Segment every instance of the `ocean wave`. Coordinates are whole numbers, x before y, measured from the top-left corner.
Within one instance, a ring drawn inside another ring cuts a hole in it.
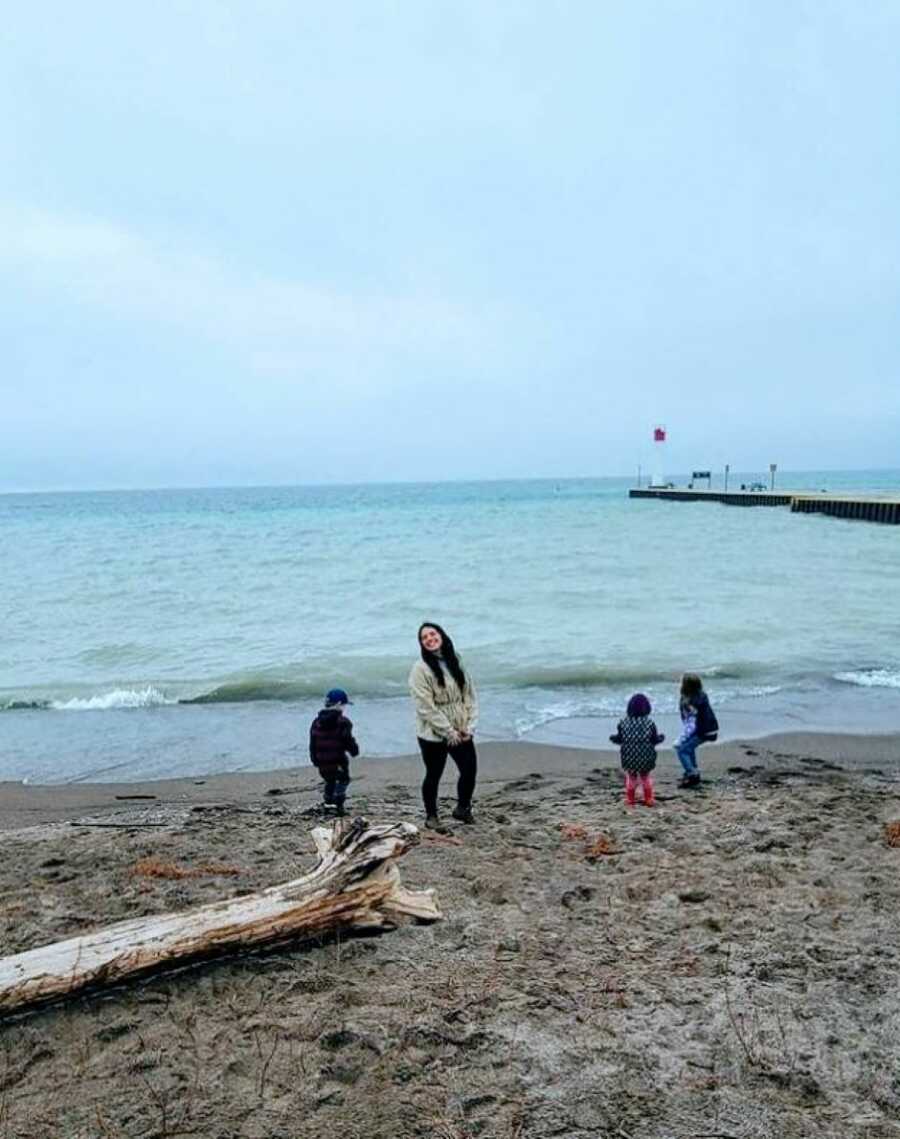
[[[563,720],[587,718],[608,718],[622,714],[622,701],[611,697],[607,700],[591,701],[564,701],[553,703],[537,708],[526,708],[525,712],[515,719],[515,730],[518,737],[523,737],[543,726]]]
[[[525,711],[516,718],[515,727],[517,735],[521,737],[550,723],[572,719],[622,717],[625,712],[623,697],[610,695],[597,698],[564,700],[535,707],[526,707]],[[716,706],[727,705],[742,699],[757,699],[777,694],[784,689],[778,685],[750,685],[742,688],[726,688],[716,687],[711,691]],[[646,694],[650,697],[654,715],[664,715],[675,714],[678,709],[677,693],[668,691],[661,694],[655,691],[651,685],[646,685]]]
[[[408,658],[388,658],[381,661],[342,661],[337,666],[317,663],[296,676],[252,674],[226,681],[198,694],[181,697],[180,704],[240,703],[262,701],[288,702],[317,697],[338,682],[354,696],[370,698],[406,696],[407,678],[411,662]],[[676,685],[681,674],[677,670],[645,668],[638,666],[614,667],[588,662],[554,665],[527,665],[511,667],[480,661],[474,653],[468,664],[480,687],[487,690],[556,689],[619,689],[630,686]],[[703,673],[721,680],[751,679],[758,670],[755,666],[728,665],[705,668]]]
[[[619,687],[626,685],[678,682],[680,675],[677,671],[635,666],[615,667],[585,662],[562,665],[527,665],[522,667],[487,669],[481,675],[483,684],[512,688],[574,688]]]
[[[113,642],[90,647],[81,651],[78,655],[79,662],[90,667],[116,669],[121,673],[137,666],[144,666],[158,657],[160,651],[149,646],[134,642]]]
[[[141,690],[131,689],[119,689],[89,697],[75,697],[65,700],[52,700],[46,706],[58,711],[92,711],[131,708],[143,708],[176,704],[176,700],[167,696],[154,687],[149,686]]]
[[[292,703],[317,699],[337,683],[348,690],[352,698],[371,699],[406,698],[409,657],[381,658],[341,658],[312,661],[307,665],[252,671],[218,680],[167,682],[164,690],[152,679],[132,681],[108,691],[72,690],[14,694],[0,704],[0,710],[108,710],[120,708],[144,708],[174,704],[195,705],[241,704],[259,702]],[[562,664],[508,666],[473,655],[469,667],[482,691],[572,690],[573,707],[582,701],[589,715],[606,690],[618,701],[625,689],[676,690],[679,674],[676,670],[631,666],[611,667],[588,660]],[[760,670],[754,665],[728,665],[704,667],[701,674],[715,679],[715,684],[737,685],[750,695]],[[759,688],[760,694],[777,689]]]
[[[178,703],[186,705],[197,705],[227,703],[248,703],[266,701],[291,702],[321,696],[324,690],[323,683],[317,679],[292,681],[248,680],[222,684],[198,695],[181,698]],[[384,696],[390,694],[383,691],[362,691],[358,685],[349,685],[352,689],[351,695]]]
[[[721,694],[717,694],[717,699],[722,702],[739,698],[760,698],[766,696],[777,694],[783,690],[783,686],[779,685],[757,685],[732,692],[728,692]]]
[[[881,668],[872,668],[855,671],[848,671],[835,674],[834,679],[841,682],[863,687],[890,688],[900,688],[900,670]]]

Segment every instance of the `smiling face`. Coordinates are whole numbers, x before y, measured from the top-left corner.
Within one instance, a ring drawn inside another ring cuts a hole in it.
[[[430,652],[435,653],[439,652],[443,644],[443,639],[439,631],[432,626],[426,625],[420,630],[420,642],[423,648]]]

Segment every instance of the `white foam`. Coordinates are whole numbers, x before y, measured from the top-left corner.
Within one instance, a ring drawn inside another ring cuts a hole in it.
[[[74,711],[106,710],[122,708],[142,708],[165,705],[171,705],[177,703],[176,699],[167,697],[157,689],[149,686],[141,690],[125,689],[117,689],[110,692],[86,698],[73,698],[63,701],[53,701],[50,706],[55,710]]]
[[[782,686],[778,685],[756,685],[737,690],[729,691],[719,694],[715,694],[716,703],[725,703],[743,698],[758,698],[776,694],[782,691]]]
[[[624,715],[628,697],[627,692],[599,697],[595,699],[565,699],[538,706],[530,703],[515,720],[515,731],[519,738],[550,723],[571,719],[620,717]],[[721,689],[715,686],[711,693],[711,698],[716,706],[729,704],[742,699],[756,699],[774,695],[782,691],[782,687],[778,685],[751,685],[740,689]],[[671,715],[678,712],[678,694],[671,691],[659,694],[650,686],[646,686],[645,691],[651,700],[654,715]]]
[[[842,682],[864,687],[900,688],[900,671],[882,668],[836,673],[834,679]]]
[[[588,718],[608,718],[615,715],[617,711],[621,714],[620,699],[612,697],[595,701],[575,700],[565,700],[537,708],[533,706],[526,707],[524,714],[518,716],[515,721],[516,736],[521,737],[547,724],[561,720]]]

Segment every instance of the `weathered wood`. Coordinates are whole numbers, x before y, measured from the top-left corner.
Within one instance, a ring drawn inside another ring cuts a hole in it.
[[[169,967],[245,949],[315,939],[339,930],[380,930],[393,928],[402,916],[430,922],[441,918],[432,890],[410,891],[401,886],[395,860],[419,840],[416,827],[403,823],[370,827],[364,818],[315,829],[311,834],[320,859],[312,870],[298,879],[238,898],[214,902],[192,910],[123,921],[95,932],[0,959],[0,1014],[49,1001],[86,988],[115,983]]]

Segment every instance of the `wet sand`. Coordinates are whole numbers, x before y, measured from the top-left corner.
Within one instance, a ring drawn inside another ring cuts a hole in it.
[[[295,802],[310,805],[318,800],[318,775],[306,765],[264,772],[243,772],[135,782],[30,785],[17,782],[0,782],[0,830],[71,820],[83,815],[99,816],[122,812],[142,802],[158,807],[183,807],[199,804],[246,804],[275,791],[300,796]],[[704,769],[711,777],[726,772],[729,766],[746,762],[747,750],[768,757],[812,756],[822,762],[836,762],[851,771],[891,764],[900,766],[900,735],[793,733],[702,747],[699,754]],[[618,753],[611,749],[603,751],[546,744],[514,743],[479,744],[481,792],[495,782],[533,771],[556,776],[576,776],[598,765],[618,770]],[[389,787],[401,784],[407,791],[420,785],[423,772],[418,754],[391,758],[360,759],[354,762],[351,798],[375,793],[389,799]],[[662,784],[676,780],[680,772],[672,750],[660,748],[657,776]],[[450,761],[441,789],[447,794],[453,766]]]
[[[208,963],[8,1020],[0,1028],[0,1136],[91,1136],[378,1137],[640,1139],[852,1137],[876,1139],[900,1135],[900,991],[900,851],[885,842],[885,823],[900,817],[900,736],[786,735],[701,749],[706,784],[700,793],[679,791],[672,752],[660,752],[657,808],[624,810],[616,753],[524,745],[483,745],[475,827],[455,827],[458,844],[426,838],[399,863],[405,884],[436,889],[445,920],[430,926],[408,925],[377,938],[343,940]],[[138,784],[0,785],[0,944],[10,954],[129,917],[184,908],[290,879],[315,862],[308,831],[317,822],[318,779],[305,768]],[[374,821],[421,821],[418,758],[357,762],[350,806]],[[142,877],[134,866],[148,855],[188,869],[217,864],[237,872],[171,879]]]

